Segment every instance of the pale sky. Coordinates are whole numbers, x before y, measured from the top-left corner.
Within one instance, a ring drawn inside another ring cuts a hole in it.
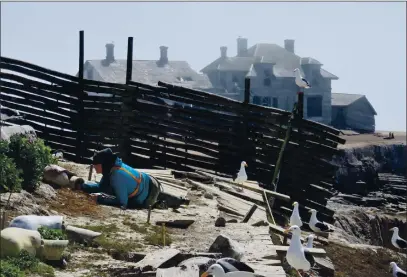
[[[356,3],[319,3],[315,2],[301,3],[253,3],[247,2],[191,3],[122,3],[68,3],[25,3],[1,2],[1,55],[25,61],[73,75],[78,72],[79,30],[85,30],[85,59],[103,59],[105,55],[105,43],[115,42],[115,57],[126,59],[127,36],[134,36],[134,59],[159,59],[159,45],[169,46],[168,55],[170,60],[185,60],[198,71],[220,56],[219,46],[228,46],[228,56],[236,55],[236,40],[239,35],[248,38],[249,46],[260,42],[284,45],[284,39],[295,39],[295,52],[300,56],[310,56],[320,61],[325,69],[339,77],[332,85],[332,92],[364,94],[377,111],[376,130],[406,131],[406,3],[380,3],[374,2]]]

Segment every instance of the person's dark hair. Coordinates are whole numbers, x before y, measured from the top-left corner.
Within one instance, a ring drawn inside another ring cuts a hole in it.
[[[93,165],[100,164],[102,165],[102,173],[105,177],[109,175],[112,168],[113,167],[118,156],[112,152],[111,148],[106,148],[95,153],[93,157]]]

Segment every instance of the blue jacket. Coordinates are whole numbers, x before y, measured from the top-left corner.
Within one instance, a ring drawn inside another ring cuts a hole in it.
[[[117,158],[115,165],[112,169],[110,175],[110,186],[108,189],[103,183],[104,176],[99,183],[88,183],[83,185],[83,190],[89,193],[102,192],[115,194],[116,198],[107,198],[100,195],[97,200],[99,204],[120,206],[127,207],[129,199],[138,205],[142,205],[148,196],[149,188],[149,182],[150,178],[146,173],[140,172],[122,162],[121,158]]]

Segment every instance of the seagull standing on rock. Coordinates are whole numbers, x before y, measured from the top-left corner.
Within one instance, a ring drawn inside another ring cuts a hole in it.
[[[403,249],[403,250],[407,249],[407,241],[403,239],[399,236],[399,228],[397,227],[393,227],[395,228],[390,229],[390,231],[393,231],[393,236],[392,234],[391,241],[392,245],[398,249]]]
[[[295,269],[302,273],[305,272],[309,272],[314,264],[315,266],[315,261],[312,256],[310,252],[306,251],[309,249],[304,248],[301,242],[300,235],[301,237],[301,229],[295,225],[284,231],[287,233],[291,232],[292,236],[289,247],[287,251],[286,259],[289,265]]]
[[[309,249],[312,248],[313,248],[313,241],[315,237],[313,234],[311,234],[306,238],[307,240],[306,245],[305,247]]]
[[[310,83],[303,77],[302,77],[299,69],[297,68],[294,70],[295,74],[295,82],[298,87],[307,89],[312,87],[311,86]]]
[[[248,166],[246,162],[242,160],[240,170],[238,172],[234,180],[233,181],[237,183],[242,184],[246,181],[247,181],[248,177],[246,173],[245,167],[247,167]]]
[[[397,264],[395,262],[391,262],[390,265],[390,272],[392,272],[392,276],[395,277],[407,277],[407,275],[406,271],[403,270],[399,268]]]
[[[299,204],[298,202],[294,202],[293,205],[293,210],[292,214],[290,218],[290,223],[289,221],[290,226],[294,226],[295,225],[301,228],[303,224],[301,218],[299,214]]]
[[[308,211],[311,213],[310,223],[309,221],[309,226],[313,232],[333,232],[333,230],[325,223],[318,220],[316,216],[317,212],[315,209],[312,209]]]

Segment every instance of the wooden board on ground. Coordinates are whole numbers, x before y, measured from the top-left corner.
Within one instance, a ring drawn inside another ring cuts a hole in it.
[[[324,256],[326,255],[326,251],[324,249],[320,248],[312,248],[308,249],[308,247],[306,251],[310,252],[312,255],[319,256]],[[275,245],[270,247],[272,248],[271,249],[276,251],[278,253],[286,253],[289,247],[290,246]]]
[[[136,266],[140,267],[143,271],[146,271],[142,269],[150,269],[148,270],[154,269],[152,270],[159,268],[166,263],[172,259],[180,253],[178,250],[170,248],[165,248],[147,254],[141,261],[136,264]]]
[[[330,258],[328,257],[314,257],[316,264],[320,269],[318,271],[320,275],[328,277],[333,277],[335,274],[335,268]]]
[[[253,203],[250,202],[231,195],[218,189],[218,188],[198,182],[194,181],[188,179],[187,182],[192,185],[200,188],[217,196],[218,196],[217,201],[223,206],[235,210],[239,211],[244,216],[252,207]],[[266,218],[265,211],[264,207],[258,207],[258,208],[253,215],[249,223],[253,223],[259,220],[263,220]]]
[[[198,266],[194,265],[190,265],[192,266],[180,267],[174,267],[163,269],[157,269],[156,276],[157,277],[199,277],[199,270]]]

